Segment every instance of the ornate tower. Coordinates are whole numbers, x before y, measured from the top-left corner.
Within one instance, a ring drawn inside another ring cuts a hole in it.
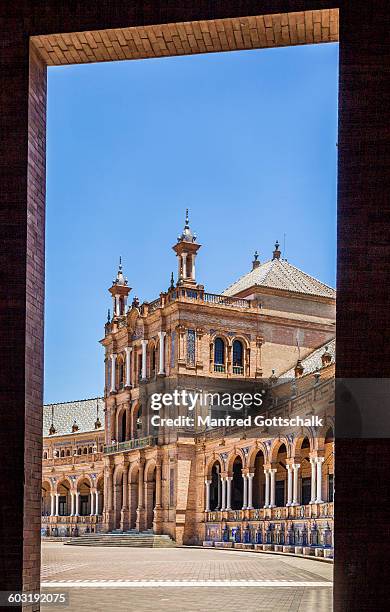
[[[113,301],[113,318],[127,314],[126,313],[127,297],[131,290],[128,286],[128,280],[124,277],[122,269],[122,262],[120,256],[119,262],[119,266],[117,274],[116,279],[114,279],[112,285],[109,289],[110,294],[111,293]]]
[[[178,259],[178,278],[177,283],[180,285],[187,285],[192,286],[196,285],[195,264],[196,255],[201,245],[196,243],[196,235],[190,230],[187,208],[186,213],[185,225],[182,234],[178,238],[177,243],[172,247],[176,254]]]

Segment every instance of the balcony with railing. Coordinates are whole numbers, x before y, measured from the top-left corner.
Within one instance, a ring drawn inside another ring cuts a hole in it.
[[[202,289],[183,287],[178,287],[175,289],[170,291],[166,294],[163,294],[158,298],[147,304],[147,309],[149,314],[166,305],[177,301],[195,303],[201,303],[213,306],[246,309],[251,308],[251,302],[246,299],[232,297],[206,292]]]
[[[155,446],[157,442],[157,438],[153,436],[148,436],[141,438],[134,438],[126,441],[104,446],[103,450],[104,454],[111,454],[118,453],[130,450],[139,449],[152,446]]]

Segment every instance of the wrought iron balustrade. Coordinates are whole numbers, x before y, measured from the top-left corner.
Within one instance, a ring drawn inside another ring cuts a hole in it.
[[[157,439],[153,436],[148,436],[143,438],[137,438],[129,440],[123,442],[119,442],[111,445],[106,445],[103,450],[104,454],[109,454],[121,452],[128,450],[143,448],[150,446],[155,446]]]

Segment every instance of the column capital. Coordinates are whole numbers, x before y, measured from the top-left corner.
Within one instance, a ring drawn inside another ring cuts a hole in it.
[[[146,347],[148,343],[148,340],[146,339],[141,339],[141,345],[144,347]]]
[[[325,458],[324,456],[317,456],[315,459],[316,462],[320,464],[323,462],[324,462]]]
[[[163,337],[165,337],[167,332],[165,331],[159,331],[158,334],[160,338]]]
[[[253,472],[248,472],[247,475],[248,479],[253,479],[255,475]]]
[[[290,465],[292,466],[291,467],[295,470],[300,468],[300,464],[299,463],[295,463]]]
[[[272,474],[275,474],[277,472],[277,468],[269,468],[269,472]]]
[[[212,480],[210,479],[205,479],[205,481],[204,481],[206,485],[207,485],[211,484]]]

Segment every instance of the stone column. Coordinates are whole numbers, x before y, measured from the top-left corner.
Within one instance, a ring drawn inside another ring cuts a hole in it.
[[[221,476],[221,484],[222,496],[221,509],[222,511],[226,509],[226,478]]]
[[[55,494],[53,493],[51,493],[51,507],[50,516],[54,516],[55,504]]]
[[[95,515],[98,516],[99,514],[99,492],[97,489],[95,492]]]
[[[79,515],[80,510],[79,505],[79,493],[77,490],[75,493],[75,516],[79,516],[80,514]]]
[[[226,510],[231,510],[231,484],[233,479],[230,475],[226,477],[227,497]]]
[[[186,264],[187,260],[187,253],[182,253],[182,265],[183,275],[183,279],[187,278],[187,268]]]
[[[212,481],[206,479],[205,482],[205,511],[208,512],[210,511],[210,486]]]
[[[125,348],[126,358],[126,379],[125,386],[130,387],[131,387],[132,382],[131,381],[131,359],[132,347],[127,347]]]
[[[324,457],[318,457],[316,458],[317,478],[317,483],[316,503],[321,503],[323,502],[322,497],[322,464],[324,461]]]
[[[160,508],[161,506],[162,483],[162,474],[161,469],[162,471],[161,463],[157,463],[156,466],[156,508]]]
[[[292,465],[288,464],[286,466],[288,474],[287,489],[287,501],[286,506],[291,506],[292,504],[292,486],[293,470]]]
[[[146,341],[145,339],[141,341],[142,349],[142,360],[141,377],[144,381],[147,377],[147,361],[146,357],[147,345],[147,339]]]
[[[191,272],[191,277],[194,281],[195,279],[195,254],[193,253],[191,257],[192,257],[191,261],[192,265]]]
[[[141,511],[144,505],[144,464],[140,462],[139,467],[139,480],[138,484],[139,488],[138,493],[138,507]]]
[[[310,504],[311,504],[315,503],[316,499],[316,459],[313,457],[310,458],[311,468],[311,495]]]
[[[93,516],[94,514],[94,500],[95,494],[94,496],[94,491],[91,490],[90,493],[90,516]]]
[[[268,508],[270,504],[269,492],[270,492],[269,488],[270,480],[270,475],[269,468],[264,468],[265,480],[265,499],[264,508]]]
[[[247,474],[248,488],[248,498],[247,509],[253,509],[253,481],[254,473],[249,473]]]
[[[221,478],[219,470],[219,466],[217,466],[217,508],[215,509],[221,509]]]
[[[74,516],[75,514],[75,494],[73,490],[70,494],[71,496],[71,516]]]
[[[275,507],[275,480],[276,468],[271,468],[270,471],[270,506],[271,508]]]
[[[128,471],[129,467],[125,466],[123,470],[122,487],[122,510],[127,510],[128,508]]]
[[[292,505],[295,506],[299,505],[298,494],[298,472],[300,465],[298,464],[294,464],[292,465],[293,471],[293,498]]]
[[[158,332],[159,338],[159,369],[158,374],[160,375],[164,375],[165,373],[165,340],[166,332],[164,331],[160,331]]]
[[[55,502],[56,500],[55,507],[55,516],[58,516],[59,514],[59,495],[57,492],[55,495]]]
[[[243,482],[243,504],[242,508],[243,510],[247,509],[248,501],[248,492],[247,485],[248,483],[246,474],[242,474]]]
[[[116,390],[116,354],[114,353],[110,355],[111,359],[111,379],[110,392],[115,392]]]

